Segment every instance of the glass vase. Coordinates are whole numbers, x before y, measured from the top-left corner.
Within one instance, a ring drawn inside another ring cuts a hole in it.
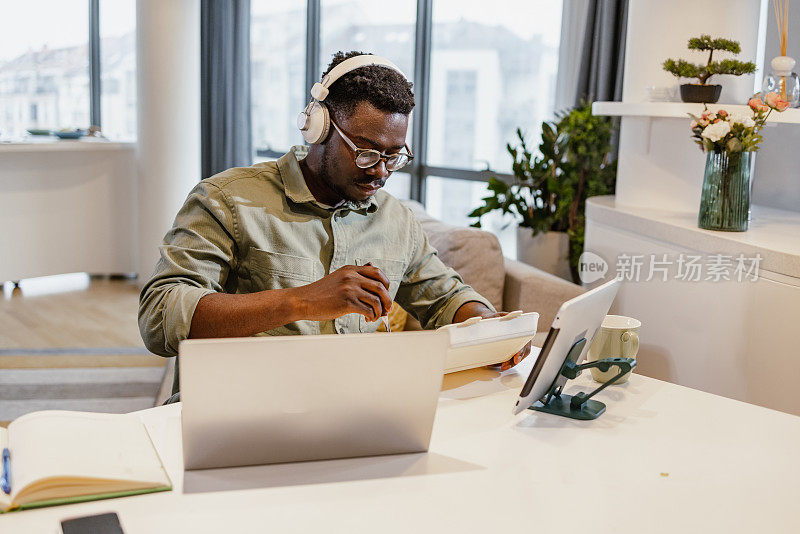
[[[787,101],[792,108],[800,107],[800,77],[793,69],[795,65],[795,59],[785,56],[780,56],[775,58],[771,61],[772,71],[765,78],[762,85],[761,98],[765,99],[767,93],[774,92],[778,94],[782,99]]]
[[[755,152],[747,151],[743,152],[711,152],[707,154],[698,221],[698,226],[703,229],[738,232],[747,230],[749,221],[751,168],[754,161]]]

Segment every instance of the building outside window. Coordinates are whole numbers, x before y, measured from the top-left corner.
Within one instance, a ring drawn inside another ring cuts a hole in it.
[[[101,91],[102,131],[106,137],[116,140],[136,140],[136,33],[135,23],[136,15],[135,0],[101,0],[99,9],[100,13],[101,67]]]
[[[255,161],[274,159],[294,145],[303,143],[302,137],[296,126],[296,118],[307,102],[305,91],[306,53],[306,0],[287,0],[283,2],[275,2],[271,0],[251,0],[251,99],[252,135]]]
[[[28,129],[47,129],[86,128],[91,125],[91,93],[89,69],[90,55],[89,0],[32,0],[24,2],[0,0],[0,13],[15,13],[10,17],[0,17],[0,138],[20,140],[26,138]],[[100,0],[101,86],[107,85],[101,93],[102,128],[107,137],[116,140],[129,140],[136,137],[135,24],[135,0]]]
[[[14,13],[14,17],[0,17],[0,135],[4,138],[22,138],[28,129],[60,128],[89,125],[89,105],[88,0],[47,0],[24,2],[1,0],[0,12]]]

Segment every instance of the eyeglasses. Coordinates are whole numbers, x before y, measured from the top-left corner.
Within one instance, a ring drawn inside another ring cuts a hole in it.
[[[404,147],[408,153],[404,153],[386,154],[374,149],[370,149],[358,148],[342,131],[331,118],[330,121],[339,134],[356,154],[355,163],[358,167],[364,169],[372,167],[381,160],[385,160],[386,169],[391,172],[398,170],[407,165],[414,157],[406,143]]]

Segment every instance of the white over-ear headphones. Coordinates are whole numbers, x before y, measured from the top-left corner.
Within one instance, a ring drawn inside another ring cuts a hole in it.
[[[359,55],[345,60],[333,68],[328,74],[323,77],[321,82],[315,83],[311,90],[312,99],[303,111],[298,115],[297,124],[306,142],[310,144],[317,144],[323,141],[327,137],[330,127],[330,118],[328,109],[323,102],[329,92],[329,87],[339,78],[351,71],[364,66],[373,65],[385,66],[396,71],[405,77],[404,73],[394,64],[386,58],[373,55]]]

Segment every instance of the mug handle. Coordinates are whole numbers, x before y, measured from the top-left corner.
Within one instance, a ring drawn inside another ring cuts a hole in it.
[[[639,338],[637,333],[632,331],[627,331],[622,334],[621,340],[623,344],[630,344],[631,351],[626,351],[626,357],[634,357],[638,353],[639,347]]]

